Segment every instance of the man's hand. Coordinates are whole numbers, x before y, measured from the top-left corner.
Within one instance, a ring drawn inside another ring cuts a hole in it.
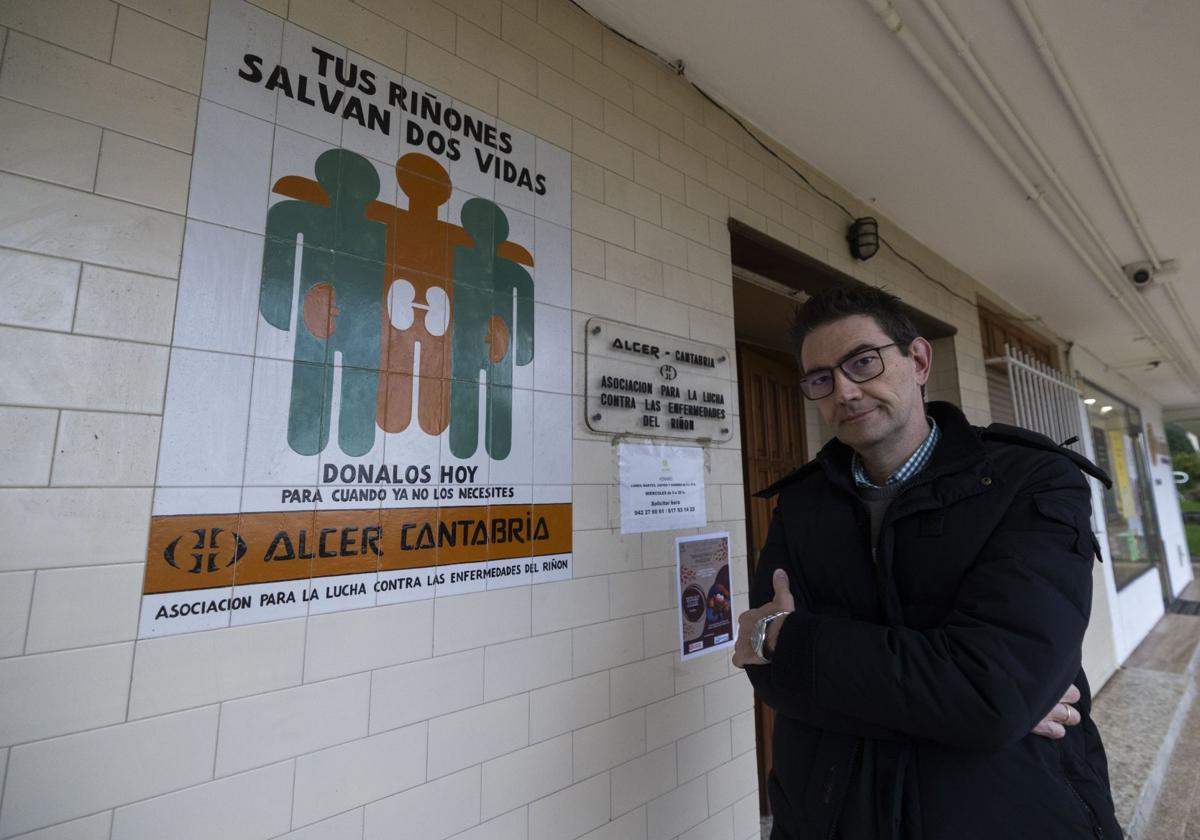
[[[1071,684],[1059,702],[1053,707],[1043,720],[1033,728],[1032,733],[1044,737],[1052,739],[1061,739],[1066,735],[1066,726],[1074,726],[1079,724],[1081,720],[1081,714],[1073,706],[1081,697],[1080,690],[1075,686]]]
[[[787,573],[783,570],[777,568],[772,577],[774,592],[773,599],[758,609],[748,610],[740,614],[738,620],[738,631],[732,663],[741,669],[750,664],[764,664],[768,661],[756,655],[751,648],[751,634],[754,624],[761,618],[775,612],[791,612],[795,610],[795,602],[789,589]],[[787,616],[783,616],[770,623],[767,630],[766,650],[773,650],[781,628]]]

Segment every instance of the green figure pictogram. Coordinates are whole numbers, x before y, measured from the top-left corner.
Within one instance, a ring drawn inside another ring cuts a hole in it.
[[[306,200],[286,200],[268,210],[259,310],[267,322],[282,330],[290,329],[298,241],[302,241],[299,271],[299,292],[288,425],[288,444],[298,454],[311,455],[323,452],[329,437],[336,353],[340,353],[341,380],[338,443],[344,453],[353,457],[367,453],[374,444],[380,346],[380,328],[387,226],[364,218],[365,207],[379,195],[379,176],[371,163],[361,156],[340,148],[320,154],[315,165],[316,179],[325,195],[315,192]]]
[[[468,200],[461,210],[461,224],[475,245],[454,247],[454,285],[450,435],[450,451],[458,458],[469,458],[476,452],[478,441],[478,401],[481,373],[486,372],[486,416],[485,447],[492,459],[503,460],[510,453],[512,432],[512,365],[529,365],[534,356],[533,281],[528,272],[516,262],[497,256],[497,247],[506,241],[509,231],[507,218],[496,204],[480,197]]]

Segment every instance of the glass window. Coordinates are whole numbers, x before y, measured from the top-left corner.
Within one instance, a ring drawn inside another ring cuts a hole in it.
[[[1139,410],[1091,384],[1084,382],[1084,398],[1090,425],[1096,463],[1109,474],[1113,481],[1113,488],[1102,494],[1109,546],[1117,589],[1121,588],[1161,561],[1162,552],[1143,442],[1141,416]]]

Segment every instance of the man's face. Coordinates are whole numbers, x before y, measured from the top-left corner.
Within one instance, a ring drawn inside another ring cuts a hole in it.
[[[899,446],[914,439],[919,443],[928,430],[920,387],[928,379],[931,356],[930,344],[922,338],[915,339],[907,357],[895,345],[879,351],[884,363],[884,372],[879,376],[863,383],[854,383],[836,366],[856,353],[870,348],[893,344],[892,340],[869,315],[856,315],[816,328],[804,340],[800,357],[805,372],[820,368],[833,368],[834,390],[830,395],[816,401],[823,418],[842,442],[860,452]]]

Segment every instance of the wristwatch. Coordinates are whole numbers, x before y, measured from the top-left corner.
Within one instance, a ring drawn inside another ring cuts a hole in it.
[[[769,662],[769,658],[764,651],[768,627],[771,622],[782,617],[791,614],[786,611],[777,611],[761,618],[756,621],[751,631],[750,644],[755,655]]]

